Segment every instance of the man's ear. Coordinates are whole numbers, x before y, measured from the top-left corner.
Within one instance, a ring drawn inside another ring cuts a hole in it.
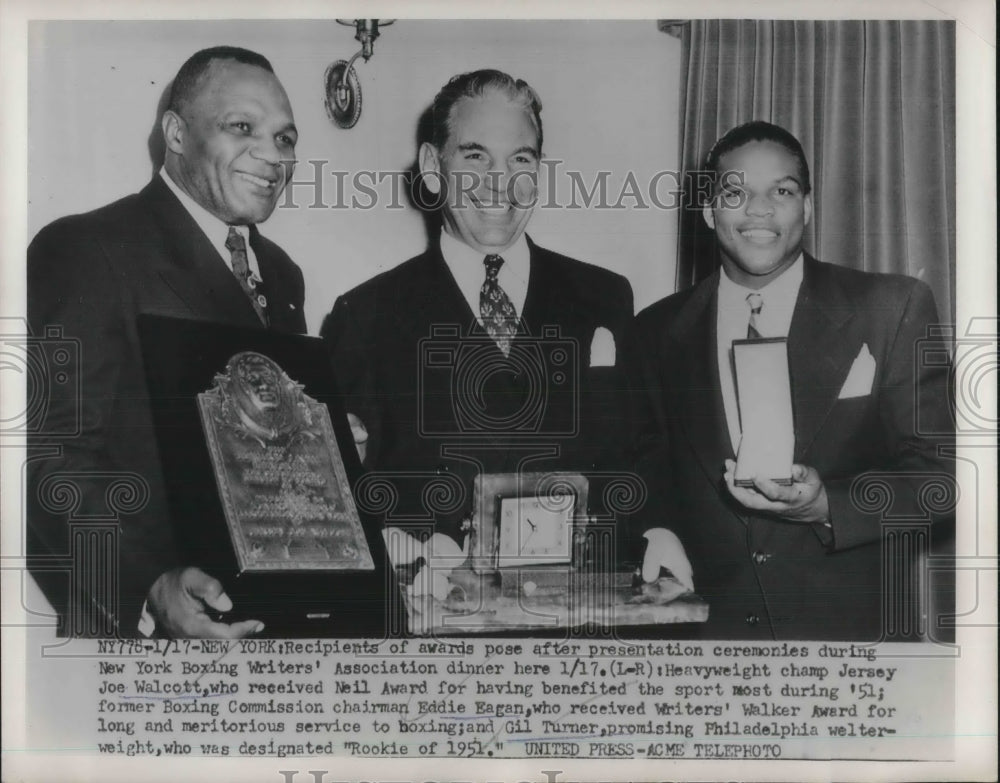
[[[713,230],[715,229],[714,208],[714,196],[712,199],[705,202],[702,209],[703,218],[708,227]]]
[[[804,225],[808,225],[811,219],[813,203],[812,202],[811,193],[806,195],[805,196],[803,201],[804,221]]]
[[[428,142],[423,142],[420,147],[418,154],[418,163],[425,187],[432,193],[436,195],[442,191],[442,176],[438,152],[435,146]]]
[[[186,122],[175,112],[171,110],[166,110],[161,120],[161,127],[166,147],[168,150],[177,154],[181,154],[183,150],[183,145],[184,135],[186,131]]]

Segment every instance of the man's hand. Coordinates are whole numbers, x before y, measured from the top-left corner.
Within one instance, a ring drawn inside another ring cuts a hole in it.
[[[827,524],[830,517],[829,504],[825,486],[816,470],[808,466],[796,464],[792,466],[792,485],[782,486],[768,479],[754,478],[754,487],[739,487],[734,484],[735,464],[734,460],[725,460],[725,483],[731,495],[743,506],[754,511],[769,513],[790,521],[815,524]]]
[[[238,639],[260,632],[264,626],[259,620],[247,620],[230,624],[214,621],[211,615],[218,612],[226,612],[234,608],[231,599],[224,593],[221,583],[198,568],[190,567],[175,569],[161,574],[150,590],[147,603],[161,633],[172,638],[205,638]]]
[[[359,417],[349,412],[347,416],[356,448],[361,462],[364,463],[366,457],[368,434],[367,429]]]

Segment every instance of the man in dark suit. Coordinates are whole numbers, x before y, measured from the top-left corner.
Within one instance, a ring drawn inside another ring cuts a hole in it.
[[[539,247],[524,234],[536,201],[537,172],[542,151],[541,103],[530,86],[499,71],[483,70],[454,77],[439,93],[430,109],[430,134],[419,146],[418,161],[425,188],[438,200],[441,228],[432,229],[428,250],[338,298],[323,327],[348,409],[361,418],[369,433],[365,465],[392,483],[399,499],[385,521],[435,521],[438,529],[461,541],[460,524],[472,511],[472,481],[478,473],[566,470],[585,471],[607,467],[606,451],[620,423],[615,406],[615,347],[633,313],[629,282],[619,275]],[[451,490],[434,495],[435,476]]]
[[[819,262],[802,251],[802,235],[813,209],[808,167],[800,143],[782,127],[753,121],[729,132],[713,147],[707,166],[715,176],[715,190],[703,213],[721,248],[722,268],[700,284],[660,301],[638,315],[627,350],[638,468],[652,490],[650,504],[632,522],[640,528],[665,524],[679,535],[693,563],[695,587],[710,603],[710,619],[702,630],[707,638],[879,639],[882,629],[883,604],[882,513],[910,519],[930,519],[919,493],[928,480],[952,490],[954,467],[938,450],[940,443],[915,431],[915,406],[919,398],[928,432],[948,432],[947,368],[916,363],[916,345],[938,317],[928,286],[907,276],[869,274]],[[733,339],[787,337],[794,417],[794,463],[788,487],[757,475],[751,488],[734,482],[734,460],[740,448],[741,428],[731,354]],[[878,471],[887,503],[875,503],[861,476]]]
[[[58,610],[94,619],[93,630],[70,628],[71,633],[113,632],[126,637],[153,630],[169,636],[239,637],[260,629],[256,619],[230,624],[215,622],[208,612],[227,612],[232,605],[217,579],[181,561],[173,538],[145,384],[136,323],[139,314],[156,314],[298,333],[306,331],[303,313],[304,285],[301,271],[280,248],[259,234],[256,225],[269,217],[292,173],[297,133],[287,96],[264,56],[242,49],[221,46],[195,53],[178,71],[161,125],[166,146],[164,167],[142,191],[90,213],[63,218],[40,230],[28,249],[28,312],[33,333],[41,335],[48,326],[61,326],[63,336],[80,340],[80,381],[79,436],[49,442],[61,449],[58,456],[29,463],[28,553],[43,557],[64,554],[71,545],[67,511],[75,517],[108,515],[116,479],[133,477],[137,501],[149,495],[139,511],[125,501],[118,535],[117,610],[107,574],[74,570],[69,585],[46,574],[43,565],[35,573]],[[48,421],[54,424],[77,415],[76,399],[53,396]],[[59,476],[68,476],[78,495],[73,509],[59,505]]]

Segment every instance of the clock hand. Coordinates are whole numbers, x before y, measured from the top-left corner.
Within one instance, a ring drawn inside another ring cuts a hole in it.
[[[525,517],[525,519],[532,529],[532,531],[536,531],[537,527],[528,517]]]

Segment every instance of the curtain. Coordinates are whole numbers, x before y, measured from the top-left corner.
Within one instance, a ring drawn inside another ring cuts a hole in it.
[[[807,251],[823,260],[863,270],[909,274],[931,285],[943,324],[954,319],[955,231],[955,23],[936,21],[797,21],[699,20],[683,24],[681,164],[688,175],[688,205],[681,213],[677,274],[677,290],[708,276],[718,264],[713,236],[702,221],[693,173],[700,169],[713,142],[734,126],[753,119],[768,120],[793,132],[803,145],[812,173],[814,216],[804,238]]]

